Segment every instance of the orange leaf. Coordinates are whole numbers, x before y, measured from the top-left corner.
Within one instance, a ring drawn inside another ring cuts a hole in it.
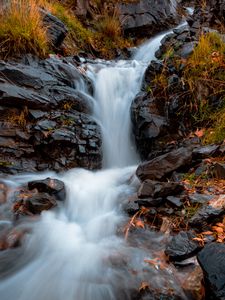
[[[211,231],[204,231],[206,232],[202,232],[201,234],[206,235],[212,235],[214,233]]]
[[[215,226],[212,226],[212,229],[218,233],[223,233],[224,232],[223,228]]]
[[[195,132],[195,135],[200,138],[204,135],[205,131],[204,127],[203,129],[198,130],[198,128]]]
[[[140,220],[135,220],[135,226],[141,228],[145,229],[143,228],[145,228],[144,222]]]

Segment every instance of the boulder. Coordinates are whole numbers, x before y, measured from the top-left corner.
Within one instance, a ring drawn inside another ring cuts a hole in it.
[[[57,179],[47,178],[43,180],[39,180],[28,182],[28,186],[29,190],[37,189],[39,193],[47,193],[52,196],[53,194],[56,199],[57,200],[61,200],[59,201],[65,200],[66,195],[65,186],[63,182]]]
[[[180,184],[175,182],[159,182],[151,180],[147,179],[149,180],[145,180],[141,185],[138,192],[138,197],[142,199],[143,198],[151,197],[153,198],[166,197],[171,195],[175,195],[183,191],[184,187]]]
[[[192,149],[190,148],[181,147],[181,148],[172,151],[163,155],[157,157],[149,161],[143,163],[139,165],[136,171],[136,174],[141,181],[143,181],[147,179],[154,180],[161,180],[169,175],[174,171],[184,166],[186,166],[190,164],[192,157]]]
[[[211,221],[215,221],[215,219],[225,214],[225,195],[218,195],[220,196],[216,196],[212,199],[204,204],[195,214],[190,220],[189,223],[191,226],[200,227],[204,227],[204,225],[211,222]]]
[[[166,247],[165,254],[168,255],[171,260],[176,261],[184,260],[193,256],[201,249],[201,247],[197,241],[193,240],[193,238],[197,236],[191,231],[187,231],[187,232],[182,231],[175,235]]]
[[[175,24],[179,23],[179,17],[177,13],[177,8],[178,6],[177,1],[168,1],[162,0],[158,1],[150,0],[140,0],[140,1],[129,3],[124,3],[120,4],[119,9],[121,22],[125,35],[129,35],[141,37],[149,37],[158,32],[169,28]]]
[[[21,215],[26,215],[31,216],[36,214],[40,214],[42,211],[51,209],[52,208],[57,205],[57,204],[54,197],[49,195],[48,193],[39,193],[35,191],[26,191],[22,190],[18,192],[17,192],[15,196],[16,200],[13,206],[13,211],[16,217],[18,217]]]
[[[204,277],[205,286],[207,298],[209,300],[225,300],[225,284],[224,286],[225,280],[225,245],[217,243],[211,243],[206,245],[203,250],[199,253],[197,257],[200,265],[203,271]]]

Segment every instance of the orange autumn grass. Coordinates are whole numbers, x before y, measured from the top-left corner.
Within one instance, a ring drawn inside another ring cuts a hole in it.
[[[31,53],[37,55],[41,57],[45,56],[48,51],[48,41],[47,36],[46,29],[43,24],[38,6],[37,1],[31,0],[11,0],[11,1],[0,4],[0,55],[2,58],[6,58],[10,56],[18,54]]]

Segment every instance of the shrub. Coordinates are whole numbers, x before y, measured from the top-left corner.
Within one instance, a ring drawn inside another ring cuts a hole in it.
[[[2,3],[0,10],[0,57],[6,58],[11,55],[29,53],[35,54],[41,56],[45,56],[48,51],[48,42],[47,38],[46,29],[43,24],[41,16],[36,1],[28,0],[10,0],[4,7]]]

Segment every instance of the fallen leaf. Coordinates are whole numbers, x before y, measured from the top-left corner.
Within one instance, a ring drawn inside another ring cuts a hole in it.
[[[143,228],[144,230],[145,227],[144,222],[141,220],[135,220],[135,227]]]
[[[212,235],[214,233],[211,231],[206,231],[201,233],[203,235]]]
[[[204,128],[199,130],[198,129],[195,131],[195,135],[200,138],[203,137],[204,133],[205,133],[205,129]]]
[[[215,226],[212,226],[212,229],[218,233],[223,233],[224,232],[223,228]]]

